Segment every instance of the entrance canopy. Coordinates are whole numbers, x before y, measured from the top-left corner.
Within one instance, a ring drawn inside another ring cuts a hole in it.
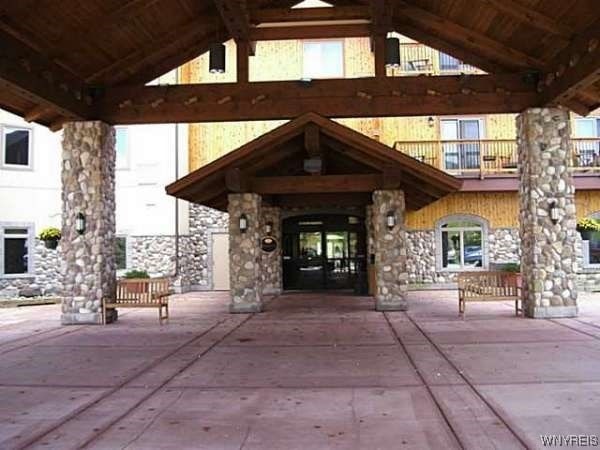
[[[462,181],[338,123],[313,113],[308,113],[271,131],[173,183],[166,188],[169,195],[222,210],[227,210],[227,197],[228,193],[251,192],[260,194],[265,202],[280,207],[319,206],[359,206],[371,203],[371,192],[381,189],[402,189],[405,193],[407,209],[419,209],[460,188]]]

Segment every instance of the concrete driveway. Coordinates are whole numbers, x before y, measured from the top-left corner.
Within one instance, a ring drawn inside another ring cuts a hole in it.
[[[193,293],[174,298],[170,323],[160,326],[155,311],[123,310],[117,325],[59,327],[59,307],[45,306],[0,310],[0,448],[201,449],[359,449],[542,448],[541,435],[600,436],[600,295],[581,295],[581,317],[555,321],[514,318],[511,303],[468,305],[468,319],[458,319],[456,292],[446,291],[411,291],[410,312],[377,313],[372,299],[335,294],[289,294],[271,300],[265,313],[250,315],[228,315],[226,293]]]

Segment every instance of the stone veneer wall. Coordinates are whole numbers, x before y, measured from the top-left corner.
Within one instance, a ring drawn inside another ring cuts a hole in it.
[[[251,193],[229,194],[228,199],[230,245],[229,249],[230,259],[230,288],[231,296],[230,311],[244,313],[261,311],[262,305],[261,251],[259,244],[261,233],[261,196]],[[242,233],[239,228],[239,218],[244,213],[248,220],[248,229]]]
[[[272,222],[273,228],[271,235],[277,242],[277,246],[276,250],[270,253],[260,250],[262,281],[263,284],[262,289],[263,294],[279,294],[282,290],[282,232],[281,213],[280,208],[261,206],[261,219],[260,230],[261,236],[267,236],[265,231],[267,222]]]
[[[407,310],[406,296],[409,278],[407,271],[407,249],[408,245],[404,222],[405,208],[404,192],[399,190],[378,190],[373,193],[373,205],[372,212],[373,234],[375,255],[376,293],[376,310]],[[394,228],[390,230],[386,223],[388,211],[395,211],[396,223]]]
[[[11,298],[19,296],[21,291],[28,290],[30,295],[34,293],[37,295],[62,295],[62,279],[60,271],[61,259],[60,246],[56,249],[47,249],[43,241],[35,239],[34,251],[32,256],[34,269],[33,274],[21,277],[0,278],[0,298]]]
[[[62,273],[64,292],[62,307],[62,320],[63,324],[86,323],[101,323],[101,299],[114,295],[116,283],[115,230],[115,138],[114,128],[102,122],[96,121],[70,122],[65,125],[63,133],[62,172]],[[76,215],[81,212],[86,216],[86,231],[80,235],[75,229]],[[116,311],[112,310],[110,320],[116,316]]]
[[[521,268],[523,276],[523,297],[525,314],[530,317],[569,317],[577,315],[576,260],[576,211],[574,199],[575,188],[567,166],[570,159],[570,132],[568,112],[562,109],[546,108],[533,108],[525,111],[517,117],[520,187],[520,231],[522,246]],[[560,217],[556,225],[550,220],[549,213],[551,202],[556,202]]]

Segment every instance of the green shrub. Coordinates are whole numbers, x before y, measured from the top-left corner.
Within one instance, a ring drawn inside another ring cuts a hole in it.
[[[521,270],[520,265],[519,263],[507,263],[502,266],[502,270],[506,272],[516,273],[520,273]]]
[[[577,230],[580,231],[600,231],[600,220],[598,219],[584,218],[578,220],[577,225]]]
[[[52,227],[47,227],[41,231],[38,238],[44,241],[55,240],[59,240],[61,237],[61,232],[58,228]]]
[[[145,279],[150,278],[149,274],[144,270],[130,270],[124,274],[124,278],[129,279],[136,279],[141,278]]]

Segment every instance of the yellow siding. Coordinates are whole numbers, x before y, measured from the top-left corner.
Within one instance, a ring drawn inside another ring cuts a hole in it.
[[[592,214],[600,212],[600,191],[578,191],[575,196],[577,212],[577,218],[583,218],[592,215]]]
[[[518,195],[516,191],[507,193],[457,193],[449,195],[420,210],[406,213],[406,225],[408,229],[416,229],[421,230],[432,229],[438,220],[448,215],[457,214],[473,214],[484,218],[488,220],[491,228],[513,228],[518,227]]]

